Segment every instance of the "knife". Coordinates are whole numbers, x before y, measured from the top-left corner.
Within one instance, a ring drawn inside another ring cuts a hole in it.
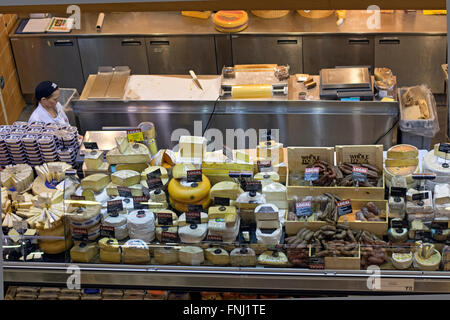
[[[199,89],[203,90],[203,89],[196,75],[193,70],[189,70],[189,72],[194,82]]]

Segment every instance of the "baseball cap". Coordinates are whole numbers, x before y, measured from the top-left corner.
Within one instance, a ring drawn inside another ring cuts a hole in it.
[[[58,88],[57,84],[54,83],[50,81],[44,81],[40,83],[36,86],[35,92],[35,96],[37,101],[41,101],[40,100],[45,97],[46,98],[52,95],[54,91],[56,91]]]

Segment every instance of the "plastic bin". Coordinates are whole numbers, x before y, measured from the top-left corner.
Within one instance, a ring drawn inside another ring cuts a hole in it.
[[[77,89],[73,88],[59,88],[60,92],[59,102],[62,106],[68,118],[70,124],[74,126],[77,126],[74,113],[73,110],[73,100],[77,100],[80,97],[78,92]],[[80,128],[77,129],[80,130]]]

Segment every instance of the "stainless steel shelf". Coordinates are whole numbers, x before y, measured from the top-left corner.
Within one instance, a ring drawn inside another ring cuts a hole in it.
[[[163,266],[112,265],[90,264],[80,264],[81,286],[122,286],[189,289],[194,290],[261,290],[277,292],[310,292],[369,293],[382,292],[369,289],[367,283],[371,274],[363,270],[349,271],[331,271],[283,268],[247,268]],[[4,267],[4,281],[8,283],[24,283],[36,285],[65,285],[69,276],[67,269],[71,264],[31,263],[15,263],[7,262]],[[381,279],[414,279],[414,290],[408,293],[450,293],[450,273],[446,272],[388,271],[381,271]]]

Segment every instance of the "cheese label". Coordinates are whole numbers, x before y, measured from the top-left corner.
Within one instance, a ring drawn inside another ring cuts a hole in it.
[[[295,203],[296,209],[296,215],[299,217],[306,216],[310,216],[312,213],[312,205],[311,201],[304,201],[302,202],[297,202]]]
[[[71,195],[70,198],[70,200],[77,201],[86,201],[85,196],[81,196]],[[71,205],[75,207],[85,207],[86,205],[80,203],[72,202]]]
[[[161,212],[157,213],[158,224],[166,226],[172,226],[173,224],[173,217],[171,212]]]
[[[233,153],[232,149],[231,149],[225,145],[223,145],[222,152],[223,150],[223,155],[224,155],[231,161],[235,160],[234,159]]]
[[[319,176],[319,172],[320,168],[318,167],[314,167],[310,168],[305,168],[304,179],[306,181],[313,181],[318,180]]]
[[[352,178],[356,183],[356,181],[363,182],[367,181],[368,168],[356,166],[353,166],[352,174]]]
[[[161,178],[150,178],[152,179],[147,179],[148,189],[151,190],[152,190],[164,187],[163,186],[163,184]]]
[[[345,200],[337,202],[338,215],[341,216],[346,215],[352,213],[353,209],[352,208],[351,202],[348,198],[347,200]]]
[[[126,187],[118,186],[117,189],[118,189],[118,193],[120,197],[129,198],[133,197],[132,196],[132,193],[130,188]]]
[[[412,200],[414,201],[418,201],[426,199],[430,198],[429,197],[429,196],[428,192],[419,192],[421,193],[413,194],[412,196]]]
[[[149,179],[160,178],[161,176],[161,171],[158,167],[158,169],[151,172],[147,174],[147,179]]]
[[[74,240],[83,241],[88,241],[88,230],[84,228],[73,228],[72,231],[72,237]]]
[[[419,173],[415,174],[412,174],[412,178],[415,180],[434,180],[436,178],[436,174],[428,173]]]
[[[321,270],[325,269],[325,261],[324,257],[308,257],[308,268],[311,269],[317,270]]]
[[[107,202],[107,213],[116,213],[123,210],[123,205],[122,200],[112,200]]]
[[[110,226],[103,226],[103,224],[100,228],[100,236],[103,237],[114,238],[115,236],[115,231],[114,227]]]
[[[273,171],[272,166],[272,164],[270,160],[259,160],[261,161],[257,161],[257,165],[259,173],[260,172],[268,172]]]
[[[262,190],[262,185],[260,181],[246,181],[245,184],[245,191],[250,192],[258,192]]]
[[[450,144],[444,143],[440,143],[438,150],[438,151],[446,153],[450,153]]]
[[[95,149],[99,149],[98,144],[97,146],[97,142],[83,142],[83,144],[85,148],[85,149],[89,149],[93,150]]]
[[[127,135],[129,143],[130,142],[143,142],[144,140],[143,134],[141,129],[140,128],[136,128],[136,129],[127,130]]]
[[[432,231],[416,230],[414,236],[414,241],[421,241],[424,243],[432,243],[433,241],[433,240],[431,232]]]
[[[253,173],[249,171],[230,171],[229,173],[229,177],[232,178],[238,179],[241,178],[251,178],[253,175]]]
[[[161,242],[178,242],[178,237],[177,233],[170,232],[166,231],[162,231],[161,236]]]
[[[215,197],[214,200],[214,204],[220,206],[229,206],[230,204],[230,200],[229,198],[219,197]]]
[[[186,223],[189,224],[201,224],[201,212],[187,212],[186,215]]]
[[[216,242],[223,242],[223,240],[222,236],[218,235],[211,235],[209,233],[206,239],[207,241]]]
[[[144,202],[148,202],[149,198],[148,196],[140,196],[138,197],[133,197],[133,201],[134,209],[148,209],[148,204],[142,203]]]
[[[193,182],[201,182],[202,180],[202,170],[188,170],[187,173],[187,181],[188,183]]]
[[[404,225],[404,224],[403,220],[396,220],[394,218],[391,222],[391,228],[396,229],[402,229]]]
[[[401,197],[405,198],[406,196],[407,190],[406,188],[398,187],[391,187],[390,191],[390,195],[393,197]]]

